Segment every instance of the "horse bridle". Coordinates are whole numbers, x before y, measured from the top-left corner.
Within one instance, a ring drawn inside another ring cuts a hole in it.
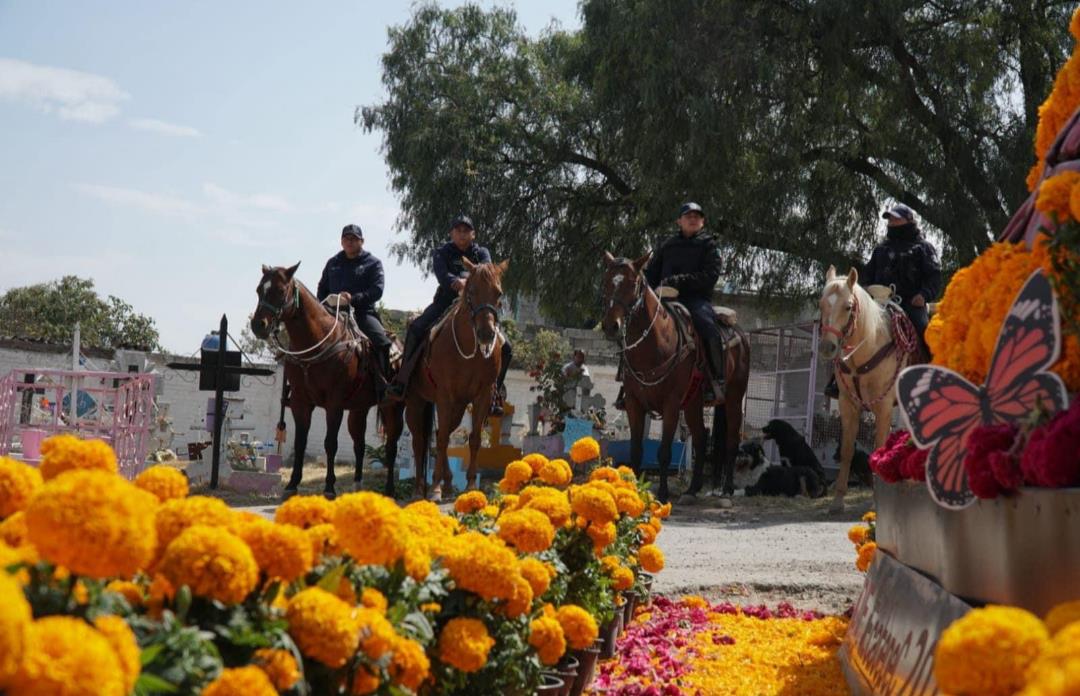
[[[291,304],[293,311],[299,310],[300,302],[300,297],[299,288],[294,281],[290,279],[290,284],[283,292],[283,299],[281,305],[275,305],[269,302],[260,293],[259,309],[267,309],[270,313],[274,320],[273,324],[268,328],[274,328],[285,318],[284,314],[286,310]],[[290,285],[293,289],[293,299],[290,304],[288,288]]]
[[[853,303],[849,313],[848,319],[843,328],[839,330],[825,323],[824,315],[820,320],[820,327],[823,334],[835,334],[838,338],[841,347],[845,341],[850,338],[854,330],[859,311],[858,295],[852,294]]]
[[[621,352],[626,352],[636,347],[650,334],[658,316],[664,311],[662,306],[658,308],[649,325],[639,338],[631,344],[627,345],[626,338],[632,318],[644,304],[645,294],[644,281],[644,274],[637,270],[634,274],[634,285],[633,290],[634,302],[629,304],[613,296],[609,300],[609,308],[616,305],[624,309],[624,318],[620,333]]]

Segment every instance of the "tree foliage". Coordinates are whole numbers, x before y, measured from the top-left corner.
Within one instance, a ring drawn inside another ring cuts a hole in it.
[[[0,296],[0,334],[60,342],[71,342],[76,323],[80,323],[80,339],[83,346],[110,349],[127,348],[145,350],[160,350],[159,335],[153,318],[137,313],[130,304],[112,295],[102,300],[95,291],[93,280],[64,275],[60,280],[10,289]]]
[[[894,201],[909,204],[942,239],[947,266],[967,262],[986,246],[1026,195],[1023,178],[1031,164],[1037,110],[1067,54],[1070,2],[962,0],[947,3],[913,0],[583,0],[580,32],[550,28],[534,40],[524,34],[511,10],[419,5],[406,25],[392,28],[382,66],[386,100],[357,110],[358,124],[383,133],[384,153],[403,206],[399,226],[408,236],[396,253],[424,264],[446,234],[447,220],[463,209],[471,213],[494,255],[512,259],[508,287],[538,292],[546,313],[573,322],[595,310],[601,251],[635,254],[671,230],[678,205],[688,198],[702,203],[725,249],[725,280],[767,294],[805,291],[818,284],[823,266],[859,264],[879,232],[881,208]]]

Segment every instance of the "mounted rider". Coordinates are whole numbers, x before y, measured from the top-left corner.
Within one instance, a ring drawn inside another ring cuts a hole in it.
[[[678,301],[688,309],[700,340],[704,342],[704,351],[711,379],[706,382],[705,399],[706,404],[722,405],[724,397],[724,352],[722,339],[712,302],[712,293],[720,275],[720,254],[715,238],[704,230],[705,216],[701,206],[691,201],[681,205],[677,221],[680,231],[662,242],[657,248],[643,273],[652,288],[669,287],[678,291]]]
[[[341,241],[342,250],[327,261],[318,284],[316,296],[320,302],[332,294],[347,292],[350,296],[350,306],[359,328],[371,341],[378,368],[375,385],[377,395],[380,401],[390,378],[390,356],[391,342],[382,325],[377,312],[377,303],[384,293],[384,272],[382,262],[371,253],[363,249],[364,240],[361,228],[353,223],[342,228]]]
[[[931,357],[923,335],[929,323],[928,304],[938,297],[942,284],[941,268],[936,249],[922,234],[913,209],[903,204],[897,204],[884,212],[882,216],[887,222],[886,238],[875,247],[859,278],[859,282],[864,288],[873,285],[891,287],[900,307],[911,321],[916,331],[922,356],[925,360]],[[827,397],[838,398],[839,393],[834,375],[824,392]]]
[[[432,271],[439,285],[432,302],[418,317],[412,320],[407,331],[403,364],[387,392],[390,399],[404,399],[409,379],[432,327],[447,313],[464,290],[468,273],[462,260],[467,257],[472,264],[492,263],[489,251],[475,242],[476,234],[472,219],[465,215],[459,215],[450,224],[450,240],[433,252]],[[501,366],[492,400],[491,415],[502,415],[505,396],[505,379],[512,357],[512,347],[503,335]]]

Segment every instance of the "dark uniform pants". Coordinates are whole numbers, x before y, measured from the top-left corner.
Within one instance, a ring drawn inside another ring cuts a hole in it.
[[[690,312],[693,323],[698,333],[706,342],[720,338],[721,336],[712,305],[710,301],[704,298],[691,297],[679,299]]]
[[[410,324],[408,330],[408,340],[417,350],[422,345],[431,329],[450,308],[452,303],[433,302],[416,318]],[[497,384],[501,387],[504,383],[505,379],[512,357],[512,346],[504,334],[504,342],[501,353],[501,366]]]
[[[373,345],[377,348],[384,348],[392,344],[377,316],[369,313],[355,315],[357,323],[361,331],[371,340]]]
[[[928,346],[925,341],[925,332],[929,322],[928,310],[925,305],[921,307],[914,307],[905,303],[901,307],[912,323],[917,333],[919,345],[923,359],[929,360],[931,357]]]

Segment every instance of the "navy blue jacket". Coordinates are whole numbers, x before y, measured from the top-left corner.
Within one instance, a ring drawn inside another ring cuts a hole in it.
[[[432,269],[439,285],[434,298],[435,303],[446,305],[450,304],[459,296],[452,288],[452,284],[455,279],[465,277],[467,272],[462,261],[462,257],[468,257],[473,264],[492,263],[489,250],[473,242],[463,253],[453,242],[447,242],[434,252]]]
[[[864,287],[872,284],[895,285],[896,292],[905,307],[916,294],[921,294],[926,302],[932,302],[939,296],[942,283],[941,270],[937,253],[932,244],[924,239],[916,226],[890,229],[885,240],[875,248],[859,280]]]
[[[354,259],[349,259],[343,250],[331,258],[324,268],[317,290],[317,298],[321,301],[331,294],[346,291],[351,295],[351,305],[356,315],[377,314],[376,306],[384,291],[384,273],[381,261],[369,252],[364,251]]]
[[[646,277],[651,287],[655,288],[662,284],[677,289],[681,297],[689,299],[695,298],[711,300],[713,290],[720,276],[720,264],[719,251],[714,238],[703,230],[694,236],[689,238],[677,233],[660,244],[645,270]]]

